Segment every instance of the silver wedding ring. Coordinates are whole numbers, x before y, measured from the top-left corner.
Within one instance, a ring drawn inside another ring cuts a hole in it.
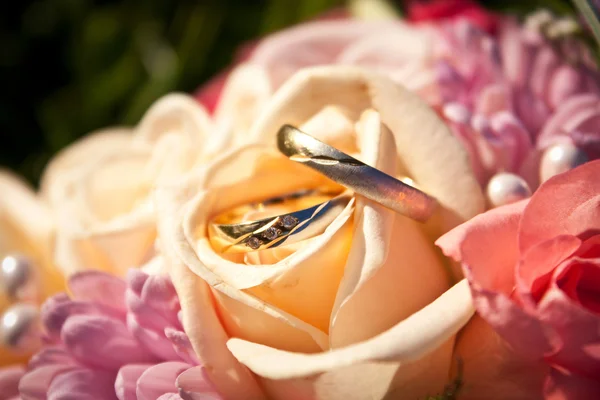
[[[359,194],[403,215],[423,223],[432,216],[438,204],[434,198],[419,190],[375,168],[369,166],[358,160],[290,125],[283,125],[277,135],[277,142],[279,150],[291,160],[301,163],[319,172],[339,184]]]

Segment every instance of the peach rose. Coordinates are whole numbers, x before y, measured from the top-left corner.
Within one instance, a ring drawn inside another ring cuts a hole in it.
[[[357,68],[336,66],[305,69],[294,76],[277,91],[248,132],[253,143],[232,148],[206,166],[192,171],[185,179],[157,189],[156,196],[160,244],[181,303],[184,326],[200,360],[219,393],[229,399],[345,399],[420,398],[441,392],[450,379],[455,334],[472,317],[473,309],[465,281],[453,284],[446,261],[434,250],[433,239],[483,210],[483,195],[470,167],[466,152],[432,110],[415,95],[380,74]],[[207,237],[207,225],[213,216],[235,206],[302,189],[311,189],[331,182],[317,173],[282,156],[275,149],[275,133],[284,122],[293,124],[391,175],[411,177],[418,186],[438,199],[441,205],[438,213],[424,226],[357,195],[321,235],[299,243],[253,253],[226,255],[215,253]]]
[[[522,395],[511,397],[498,389],[486,399],[533,399],[542,397],[542,377],[546,375],[543,392],[546,399],[591,399],[600,397],[600,290],[600,161],[594,161],[552,178],[540,186],[530,200],[498,208],[476,217],[448,233],[437,241],[444,253],[461,262],[471,287],[475,305],[479,313],[514,350],[513,355],[502,360],[503,368],[473,371],[472,380],[478,385],[485,385],[492,381],[507,381],[507,376],[519,376],[523,384],[518,388]],[[494,334],[489,330],[478,339],[485,341]],[[489,347],[495,348],[505,345],[499,340]],[[527,363],[532,367],[527,371],[521,367]],[[515,367],[520,367],[522,373],[515,373]],[[488,360],[491,349],[486,350]],[[467,395],[469,374],[465,391]],[[525,395],[527,388],[533,390]]]
[[[2,270],[0,276],[0,314],[4,313],[11,304],[17,301],[24,300],[40,304],[47,297],[63,288],[63,279],[53,265],[51,254],[51,247],[54,230],[50,212],[26,183],[8,171],[0,170],[0,236],[0,261],[5,257],[11,255],[19,255],[28,259],[29,275],[33,291],[28,290],[24,299],[18,292],[10,297],[8,292],[15,288],[8,287],[12,283],[7,281],[11,278],[12,271]],[[23,360],[27,354],[11,352],[0,342],[0,366]]]
[[[41,193],[48,201],[55,215],[57,226],[55,261],[66,274],[89,268],[100,269],[122,276],[127,268],[141,265],[153,256],[156,231],[154,210],[151,193],[155,185],[173,180],[193,167],[207,162],[224,147],[228,146],[243,137],[248,120],[252,118],[270,93],[268,86],[260,83],[260,73],[250,66],[241,66],[233,72],[226,83],[219,107],[213,119],[192,97],[181,94],[170,94],[156,101],[135,128],[113,128],[94,133],[71,145],[57,155],[49,164],[42,178]]]

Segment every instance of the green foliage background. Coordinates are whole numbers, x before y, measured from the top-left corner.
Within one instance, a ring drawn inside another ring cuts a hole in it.
[[[137,122],[144,111],[156,98],[170,91],[191,91],[229,64],[237,48],[242,44],[271,32],[313,17],[333,7],[344,5],[344,0],[205,0],[187,1],[165,0],[38,0],[34,1],[5,1],[0,6],[0,165],[15,170],[35,183],[48,159],[59,150],[84,134],[100,128],[118,124],[132,125]],[[482,0],[487,7],[520,13],[542,6],[550,7],[559,13],[573,12],[567,0]]]

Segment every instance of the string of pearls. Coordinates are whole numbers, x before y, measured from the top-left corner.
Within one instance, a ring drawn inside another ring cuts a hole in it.
[[[539,167],[539,182],[542,183],[558,174],[566,172],[578,166],[583,164],[589,160],[585,152],[570,142],[564,142],[555,144],[547,148],[541,156]],[[532,191],[527,182],[521,176],[511,173],[501,172],[493,176],[487,184],[486,191],[488,202],[491,208],[497,207],[523,200],[531,196]]]
[[[39,315],[39,279],[35,265],[30,257],[20,254],[8,254],[0,261],[0,287],[2,294],[8,301],[10,305],[3,311],[0,317],[0,345],[16,352],[32,352],[39,346],[40,340]]]

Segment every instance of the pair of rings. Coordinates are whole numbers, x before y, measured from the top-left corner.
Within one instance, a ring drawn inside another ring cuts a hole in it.
[[[209,226],[209,237],[214,249],[221,253],[235,253],[256,251],[293,243],[313,237],[321,233],[345,207],[351,199],[351,195],[345,192],[340,195],[333,196],[317,192],[300,192],[277,198],[270,199],[260,204],[240,207],[229,212],[226,217],[222,216],[215,218]],[[290,125],[283,125],[277,135],[278,150],[293,161],[304,164],[352,191],[412,219],[423,222],[432,216],[438,202],[432,197],[421,191],[326,144]],[[300,198],[307,200],[312,199],[315,204],[295,211],[266,218],[235,223],[219,223],[243,213],[249,207],[257,210],[267,205],[275,205],[287,202],[296,202]]]

